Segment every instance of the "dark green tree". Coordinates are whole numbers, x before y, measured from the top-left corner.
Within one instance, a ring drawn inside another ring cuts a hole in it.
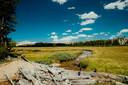
[[[15,31],[16,20],[15,16],[16,18],[16,8],[18,1],[19,0],[0,0],[0,59],[2,59],[6,58],[10,55],[10,51],[11,49],[9,45],[9,43],[11,39],[8,38],[9,33],[13,32],[14,31]]]

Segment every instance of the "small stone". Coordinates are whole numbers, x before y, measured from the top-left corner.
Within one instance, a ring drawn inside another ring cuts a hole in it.
[[[16,84],[19,85],[32,85],[32,83],[27,80],[23,79],[20,79],[18,83]]]

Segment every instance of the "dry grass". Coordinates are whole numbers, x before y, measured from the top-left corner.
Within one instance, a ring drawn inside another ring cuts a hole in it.
[[[20,53],[21,53],[26,56],[26,58],[32,61],[37,61],[48,62],[48,63],[52,61],[48,59],[50,58],[49,57],[62,53],[60,54],[65,54],[63,53],[67,54],[72,55],[70,56],[76,57],[80,54],[81,54],[84,49],[85,48],[78,48],[70,47],[72,48],[68,47],[70,48],[64,47],[44,47],[46,48],[39,47],[41,48],[37,47],[31,47],[27,48],[23,47],[25,48],[19,47],[21,48],[15,48],[19,54]]]
[[[99,47],[95,48],[88,48],[92,50],[93,50],[94,54],[90,57],[85,60],[88,60],[89,64],[89,65],[86,70],[91,71],[95,69],[95,68],[99,71],[113,73],[119,74],[128,75],[128,47]]]
[[[85,60],[86,62],[88,59],[89,64],[88,67],[84,70],[89,71],[93,71],[96,67],[97,71],[113,73],[117,74],[121,74],[128,75],[128,47],[122,46],[123,47],[119,46],[121,47],[43,47],[45,48],[41,47],[34,47],[30,48],[32,47],[26,48],[17,48],[15,49],[19,51],[17,52],[20,52],[24,54],[29,59],[33,61],[38,61],[45,60],[47,61],[48,56],[50,56],[58,52],[63,52],[68,53],[74,55],[78,55],[80,53],[84,50],[91,50],[93,51],[93,55],[90,57],[86,59]],[[69,68],[75,69],[79,69],[74,66],[70,64],[74,63],[72,62],[74,61],[69,61],[69,62],[62,63],[62,66],[69,66]],[[84,59],[83,61],[81,62],[84,62]]]

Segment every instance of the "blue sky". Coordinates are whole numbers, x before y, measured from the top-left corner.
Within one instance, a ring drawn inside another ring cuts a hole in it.
[[[123,35],[128,36],[128,0],[78,0],[21,0],[20,4],[18,6],[16,11],[17,15],[17,20],[18,24],[16,26],[16,32],[15,32],[10,35],[12,39],[18,42],[24,41],[37,42],[68,42],[81,41],[99,39],[108,39],[113,38],[117,36]]]

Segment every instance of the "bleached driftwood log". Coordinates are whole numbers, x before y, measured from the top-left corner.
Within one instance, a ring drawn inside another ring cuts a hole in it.
[[[31,73],[29,73],[21,69],[19,69],[22,74],[25,78],[33,83],[33,85],[42,85],[42,83],[32,76]]]
[[[10,83],[11,85],[15,85],[11,79],[9,78],[7,74],[5,74],[5,75],[7,79]]]

